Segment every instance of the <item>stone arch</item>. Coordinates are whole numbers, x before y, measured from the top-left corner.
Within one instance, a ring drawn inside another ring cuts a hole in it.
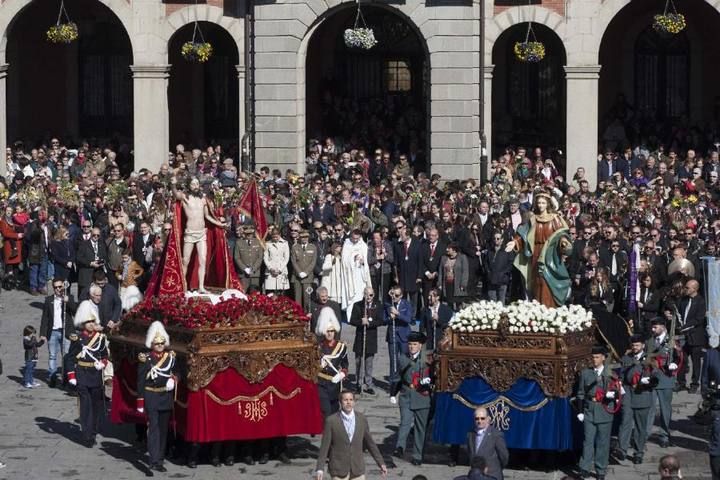
[[[8,35],[15,21],[20,15],[25,8],[37,0],[4,0],[0,5],[0,33],[0,63],[4,63],[5,60]],[[125,0],[96,0],[112,11],[122,25],[130,39],[133,56],[137,50],[136,45],[133,24],[133,14],[131,5]]]
[[[306,69],[308,48],[314,35],[322,24],[341,11],[355,7],[358,3],[351,1],[345,1],[328,8],[319,14],[315,12],[315,18],[307,27],[301,39],[297,52],[296,69],[297,101],[298,106],[297,115],[297,127],[296,148],[298,152],[296,162],[298,171],[304,171],[306,146],[307,111],[306,100]],[[425,28],[425,23],[430,19],[426,16],[420,17],[416,12],[426,10],[421,8],[416,8],[409,12],[407,5],[396,6],[373,2],[372,7],[390,12],[398,17],[409,26],[419,40],[424,58],[427,63],[426,68],[430,70],[431,54],[429,46],[429,40],[434,34]],[[426,107],[425,118],[430,119],[430,94],[429,89],[425,96]],[[430,123],[427,119],[426,131],[427,135],[427,145],[429,149]],[[327,4],[334,3],[330,0]]]
[[[161,32],[161,41],[165,49],[164,53],[167,53],[167,47],[174,34],[183,27],[196,21],[213,23],[223,28],[234,39],[241,59],[244,51],[244,34],[243,23],[241,19],[225,16],[222,8],[217,7],[205,4],[197,4],[185,7],[174,12],[166,18],[162,25]]]
[[[566,23],[564,18],[560,15],[546,8],[535,5],[508,8],[507,10],[496,16],[486,23],[485,40],[486,44],[484,65],[492,65],[492,52],[496,42],[501,35],[510,28],[518,24],[531,22],[543,25],[554,31],[563,43],[567,56],[570,57],[571,53],[565,44],[566,36]]]

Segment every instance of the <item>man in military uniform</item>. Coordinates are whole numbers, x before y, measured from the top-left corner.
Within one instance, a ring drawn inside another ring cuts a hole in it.
[[[74,325],[76,329],[82,329],[82,333],[76,338],[71,336],[72,341],[68,354],[71,361],[68,374],[68,382],[72,385],[76,386],[80,402],[80,419],[83,443],[86,447],[90,448],[95,445],[101,419],[104,413],[103,371],[108,362],[108,342],[106,337],[102,332],[103,327],[99,324],[99,315],[97,305],[100,301],[102,294],[102,289],[96,285],[91,285],[89,292],[91,298],[80,303],[74,319]]]
[[[630,446],[630,439],[634,439],[635,451],[633,464],[642,464],[647,434],[648,413],[651,405],[654,386],[658,381],[644,351],[645,347],[644,337],[638,333],[630,338],[631,350],[621,358],[622,372],[622,382],[627,395],[624,399],[622,407],[622,420],[618,437],[618,451],[614,454],[620,461],[625,459]]]
[[[169,422],[174,403],[174,391],[176,386],[175,367],[175,352],[166,349],[170,346],[170,338],[161,322],[155,320],[147,331],[145,346],[150,349],[150,353],[140,353],[138,357],[139,362],[138,367],[137,390],[138,394],[136,407],[138,412],[147,414],[148,424],[147,443],[151,470],[162,472],[167,471],[163,465]]]
[[[577,399],[582,405],[582,411],[576,417],[583,423],[584,431],[583,452],[579,464],[580,473],[582,477],[589,477],[594,464],[597,480],[604,480],[609,458],[609,451],[611,430],[613,419],[613,411],[620,400],[620,382],[612,376],[610,369],[605,364],[607,356],[607,350],[602,346],[597,346],[592,348],[592,366],[583,370],[580,374],[577,395]]]
[[[250,287],[260,290],[260,272],[263,261],[264,250],[255,234],[255,227],[250,226],[243,227],[244,238],[238,239],[235,243],[233,254],[234,261],[239,273],[240,280],[245,291]]]
[[[307,231],[300,232],[300,241],[291,247],[290,258],[293,269],[292,283],[295,301],[301,304],[307,312],[310,307],[310,296],[305,290],[312,285],[314,279],[313,274],[317,256],[317,247],[309,243],[309,235]]]
[[[373,288],[366,287],[364,293],[364,300],[353,305],[349,323],[356,327],[356,331],[353,350],[355,356],[356,376],[356,393],[365,392],[370,395],[375,395],[373,375],[374,356],[378,353],[378,341],[377,328],[383,324],[383,306],[376,298]]]
[[[414,426],[414,447],[412,457],[412,464],[417,466],[422,463],[425,438],[431,403],[432,381],[432,367],[429,355],[423,348],[426,338],[424,334],[417,332],[411,332],[408,338],[408,353],[401,354],[399,360],[399,370],[400,382],[395,384],[391,390],[391,396],[390,400],[392,404],[398,403],[397,394],[400,393],[399,403],[401,418],[394,455],[402,459],[410,430]]]
[[[348,349],[346,344],[337,340],[336,336],[340,328],[339,321],[331,307],[327,306],[321,310],[315,332],[317,336],[323,338],[319,346],[321,358],[321,368],[318,374],[318,379],[317,383],[321,409],[324,418],[340,410],[339,397],[342,388],[342,381],[347,376],[348,366]]]
[[[680,355],[668,333],[666,319],[662,317],[657,317],[651,321],[652,337],[646,342],[646,349],[649,357],[655,360],[658,383],[654,390],[653,397],[648,415],[647,436],[651,435],[655,418],[656,408],[660,408],[661,429],[659,445],[664,448],[670,446],[670,425],[672,409],[672,397],[679,365]]]

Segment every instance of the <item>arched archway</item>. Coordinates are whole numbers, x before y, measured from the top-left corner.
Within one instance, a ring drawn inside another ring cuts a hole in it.
[[[181,143],[202,147],[211,143],[232,146],[238,144],[239,100],[239,89],[237,67],[239,60],[239,54],[236,42],[230,34],[221,26],[211,22],[200,21],[199,25],[205,40],[213,45],[213,54],[206,63],[189,62],[182,57],[181,50],[183,44],[193,38],[194,23],[190,23],[177,30],[170,39],[168,46],[168,57],[171,68],[168,92],[170,114],[169,121],[170,142],[171,146]]]
[[[21,10],[11,24],[7,33],[6,59],[10,66],[7,81],[7,110],[8,138],[28,140],[32,143],[57,135],[78,139],[94,139],[98,142],[129,143],[132,138],[132,79],[129,67],[134,59],[130,38],[123,24],[111,9],[98,0],[68,0],[65,5],[71,20],[78,24],[79,40],[70,44],[51,44],[46,39],[46,31],[57,19],[58,3],[35,0]]]
[[[684,140],[673,134],[674,127],[679,126],[688,129],[697,126],[701,128],[711,122],[720,121],[720,87],[716,80],[720,72],[720,49],[713,35],[720,21],[720,15],[715,8],[703,0],[688,0],[677,4],[679,12],[686,17],[687,28],[676,35],[662,35],[652,30],[653,16],[662,12],[662,5],[645,2],[630,2],[613,17],[603,35],[599,55],[601,65],[599,89],[599,139],[606,147],[619,148],[628,144],[649,143],[651,147],[661,144],[685,149]],[[713,139],[707,139],[708,145],[693,145],[693,147],[709,148]]]
[[[305,74],[305,144],[311,139],[335,138],[336,144],[369,148],[385,148],[393,153],[408,153],[415,162],[415,172],[430,171],[429,144],[429,54],[423,37],[411,20],[394,8],[377,5],[363,7],[363,14],[368,24],[374,31],[378,44],[369,50],[350,49],[344,44],[344,30],[353,26],[356,10],[354,5],[344,5],[328,13],[310,31],[304,68]]]
[[[554,31],[541,24],[533,23],[532,27],[538,41],[545,45],[546,55],[542,61],[535,63],[522,62],[516,59],[513,50],[515,43],[525,41],[528,23],[519,23],[502,32],[493,46],[492,57],[494,66],[492,93],[493,152],[500,152],[509,145],[530,147],[538,146],[548,149],[565,150],[566,134],[566,95],[564,66],[566,62],[566,53],[563,43]],[[563,171],[565,166],[558,165]]]

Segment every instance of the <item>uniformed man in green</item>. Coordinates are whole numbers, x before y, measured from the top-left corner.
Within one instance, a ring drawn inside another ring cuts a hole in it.
[[[580,374],[577,395],[577,399],[582,405],[582,411],[576,416],[583,424],[584,430],[583,452],[579,464],[580,474],[584,477],[589,477],[594,464],[597,480],[604,480],[609,458],[609,453],[611,430],[614,414],[610,413],[617,407],[617,403],[620,399],[620,383],[612,374],[609,367],[605,365],[607,357],[607,349],[603,346],[597,346],[592,348],[592,366],[583,370]]]
[[[647,437],[651,435],[655,418],[656,406],[660,411],[661,428],[659,444],[662,448],[667,448],[670,444],[670,425],[672,409],[672,398],[679,366],[678,364],[680,355],[674,346],[667,328],[667,320],[662,317],[657,317],[651,321],[652,337],[646,342],[646,350],[649,356],[654,359],[656,370],[656,377],[658,381],[654,391],[648,416]]]
[[[260,272],[263,261],[264,249],[257,238],[255,227],[248,225],[243,228],[243,238],[238,238],[235,244],[233,254],[234,261],[238,271],[240,280],[245,291],[250,287],[260,291]]]
[[[393,454],[399,458],[403,457],[409,431],[414,427],[414,445],[412,460],[412,465],[421,465],[423,457],[425,438],[431,403],[432,381],[432,366],[431,355],[422,348],[426,340],[425,335],[419,332],[411,332],[408,337],[408,348],[409,354],[401,354],[399,358],[399,373],[400,381],[393,386],[390,399],[393,404],[398,403],[397,395],[399,390],[399,403],[401,418],[396,445]]]
[[[623,400],[622,412],[623,417],[618,436],[618,450],[614,455],[620,460],[625,460],[632,438],[635,446],[634,464],[642,464],[647,434],[648,415],[652,399],[654,386],[658,381],[647,357],[645,350],[645,340],[642,334],[634,334],[630,340],[631,346],[630,351],[623,356],[621,360],[623,385],[626,395]]]
[[[317,247],[309,242],[309,234],[305,229],[299,235],[300,241],[292,246],[290,250],[290,260],[293,268],[292,283],[294,294],[294,298],[297,303],[301,304],[306,312],[310,310],[310,296],[306,289],[311,286],[314,280],[313,274],[317,256]]]

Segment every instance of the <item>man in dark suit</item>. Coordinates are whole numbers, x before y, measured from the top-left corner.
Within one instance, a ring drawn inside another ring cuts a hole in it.
[[[91,285],[93,273],[97,270],[104,270],[104,266],[108,256],[106,246],[101,240],[101,230],[96,227],[92,229],[90,240],[81,240],[79,243],[76,258],[76,262],[78,270],[78,292],[83,292]]]
[[[327,197],[323,192],[318,195],[317,203],[310,206],[306,211],[306,217],[308,221],[307,223],[311,224],[318,221],[326,225],[330,225],[336,222],[336,216],[332,205],[327,202]]]
[[[498,480],[503,480],[503,475],[502,471],[508,462],[509,455],[503,434],[490,424],[490,418],[486,409],[481,407],[474,410],[474,414],[475,428],[467,434],[467,446],[470,463],[472,466],[474,457],[483,457],[487,464],[487,475]]]
[[[617,162],[614,154],[611,149],[606,149],[602,159],[598,160],[597,175],[597,179],[598,183],[603,182],[607,182],[612,179],[612,175],[620,169],[620,167]]]
[[[69,348],[69,336],[75,332],[73,324],[73,316],[77,308],[77,304],[72,296],[66,290],[62,280],[53,280],[53,294],[46,297],[43,307],[40,331],[40,338],[47,342],[49,351],[48,384],[51,388],[55,387],[57,382],[56,373],[58,369],[58,357],[62,362],[62,357]]]
[[[147,272],[149,272],[152,262],[152,249],[155,239],[155,235],[151,233],[150,225],[144,220],[140,225],[140,231],[135,233],[132,248],[132,259]]]
[[[443,339],[444,332],[455,312],[446,304],[440,302],[440,291],[436,288],[432,288],[428,295],[428,304],[423,310],[420,319],[420,324],[421,332],[427,336],[427,345],[429,350],[435,351],[439,342]]]
[[[500,301],[504,306],[508,288],[511,281],[513,263],[515,256],[515,252],[506,252],[504,246],[505,240],[501,232],[497,231],[493,234],[493,242],[492,247],[483,252],[482,259],[486,278],[488,299],[492,301]]]
[[[403,299],[403,290],[399,286],[395,286],[390,290],[389,294],[391,302],[385,305],[385,322],[388,326],[386,332],[386,340],[388,344],[388,348],[390,363],[389,379],[391,386],[400,380],[398,370],[399,359],[401,355],[408,352],[408,339],[411,329],[410,325],[412,322],[412,308],[407,300]]]
[[[421,249],[422,271],[422,291],[423,299],[427,299],[431,289],[438,286],[438,272],[441,258],[446,252],[446,243],[439,238],[439,233],[438,229],[433,227],[429,230],[427,243],[423,244]]]
[[[454,480],[496,480],[495,478],[488,475],[488,471],[489,471],[486,460],[480,456],[475,456],[470,463],[470,470],[467,475],[463,475],[458,477],[455,477]]]
[[[357,328],[353,348],[355,356],[356,374],[356,392],[360,393],[364,390],[367,394],[374,395],[373,366],[374,356],[378,353],[377,336],[377,328],[384,323],[383,306],[375,297],[375,293],[371,287],[366,287],[364,293],[364,301],[357,302],[353,305],[349,323]]]
[[[399,238],[395,245],[396,275],[395,281],[401,287],[407,298],[412,309],[411,318],[414,318],[415,309],[417,304],[417,298],[422,275],[422,266],[420,241],[412,237],[407,225],[401,221],[396,224],[399,234]]]
[[[365,469],[365,463],[363,457],[363,448],[367,448],[376,462],[383,475],[387,476],[387,469],[380,451],[370,435],[369,425],[365,416],[361,413],[354,410],[355,397],[352,392],[345,390],[340,395],[341,411],[326,417],[322,440],[317,461],[315,478],[319,480],[323,479],[325,464],[328,459],[328,470],[331,477],[355,479],[359,477],[364,477]]]
[[[701,365],[703,354],[702,350],[707,344],[708,340],[706,332],[706,311],[705,300],[699,293],[699,282],[695,280],[688,280],[685,285],[685,295],[680,302],[679,311],[682,319],[680,333],[685,336],[685,342],[683,348],[686,358],[690,358],[692,365],[692,375],[689,393],[697,393],[700,382]],[[676,392],[686,387],[686,377],[690,365],[687,361],[685,366],[679,374]]]

